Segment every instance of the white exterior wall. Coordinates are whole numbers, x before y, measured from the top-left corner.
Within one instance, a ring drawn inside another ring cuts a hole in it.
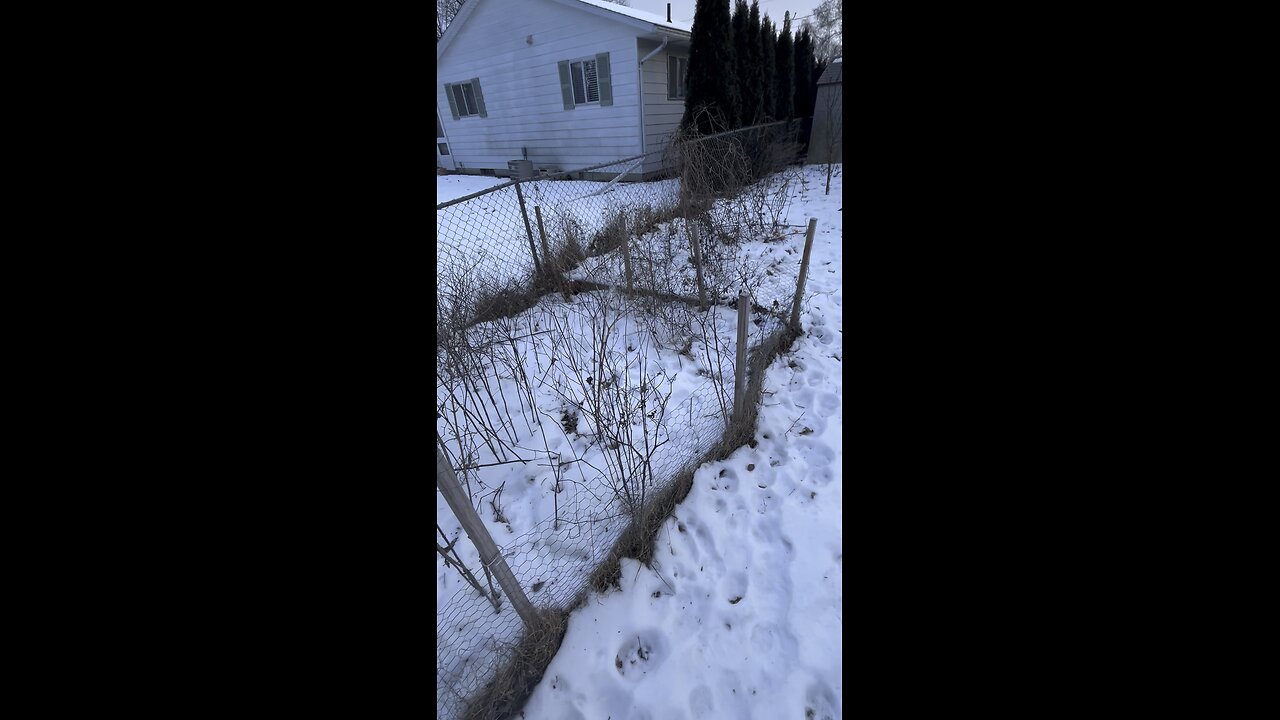
[[[688,59],[689,51],[687,43],[670,41],[666,48],[645,62],[643,67],[644,81],[645,152],[664,150],[671,133],[677,129],[685,109],[683,100],[668,100],[668,55],[675,55]],[[661,45],[660,41],[640,39],[638,43],[639,60]],[[661,168],[661,157],[645,159],[644,173],[653,172]]]
[[[521,158],[524,146],[535,168],[573,169],[640,154],[636,31],[627,25],[546,0],[472,0],[477,5],[438,60],[435,96],[450,143],[450,149],[460,169],[486,168],[507,171],[508,161]],[[606,51],[610,54],[613,106],[587,105],[564,110],[558,70],[559,61],[591,58]],[[452,118],[443,84],[463,82],[478,76],[488,116]],[[532,45],[525,40],[532,34]]]

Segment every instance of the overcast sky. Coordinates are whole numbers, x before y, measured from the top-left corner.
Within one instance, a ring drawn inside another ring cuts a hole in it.
[[[795,18],[809,15],[820,0],[760,0],[760,10],[762,15],[766,13],[774,20],[780,31],[785,11],[790,11]],[[695,0],[671,0],[671,17],[673,21],[692,23],[695,10]],[[629,0],[629,6],[666,17],[667,0]],[[800,29],[800,22],[793,22],[793,31]],[[733,0],[728,0],[732,13]]]

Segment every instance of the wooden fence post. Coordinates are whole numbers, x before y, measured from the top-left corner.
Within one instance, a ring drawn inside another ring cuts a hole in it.
[[[693,249],[695,264],[699,298],[703,308],[707,306],[703,272],[703,264],[699,237],[695,223],[692,223],[687,216],[685,222],[686,229]]]
[[[455,515],[479,551],[482,561],[495,575],[502,589],[511,601],[514,608],[528,627],[537,621],[537,612],[529,601],[481,520],[471,505],[441,449],[437,445],[437,486]]]
[[[523,220],[525,226],[530,248],[536,271],[540,275],[542,271],[535,245],[532,229],[520,185],[518,182],[515,187]]]
[[[740,422],[744,419],[745,404],[747,355],[748,343],[747,339],[750,301],[747,291],[744,287],[740,292],[738,300],[737,344],[734,404],[734,422]]]
[[[801,328],[799,320],[800,310],[810,258],[812,245],[816,227],[816,217],[809,220],[796,294],[793,302],[793,306],[790,323],[795,332],[799,333]]]

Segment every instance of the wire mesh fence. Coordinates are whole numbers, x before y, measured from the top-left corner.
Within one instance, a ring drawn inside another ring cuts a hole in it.
[[[783,337],[801,259],[774,242],[790,231],[781,221],[794,177],[785,172],[791,124],[774,124],[691,143],[673,143],[663,160],[668,176],[649,182],[625,182],[643,166],[643,156],[558,175],[509,183],[437,206],[439,297],[437,391],[437,430],[441,448],[529,601],[539,609],[565,612],[580,600],[624,533],[727,438],[743,418],[734,416],[737,290],[746,287],[753,305],[746,343],[753,368],[761,368]],[[444,600],[437,613],[437,717],[482,717],[476,699],[514,659],[526,628],[470,544],[440,527],[438,578]],[[782,157],[781,168],[761,161],[760,157]]]

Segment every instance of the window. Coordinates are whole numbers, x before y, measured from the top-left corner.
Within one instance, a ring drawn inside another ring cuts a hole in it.
[[[478,115],[478,110],[476,106],[474,91],[470,84],[452,86],[453,91],[460,116],[464,116]]]
[[[450,84],[444,84],[452,115],[455,120],[464,117],[478,116],[487,117],[483,95],[478,77],[465,82]]]
[[[565,110],[572,110],[579,106],[590,105],[609,106],[613,104],[610,62],[608,53],[600,53],[591,58],[562,61],[558,63],[560,87]]]
[[[441,155],[449,155],[449,151],[448,148],[447,143],[438,143],[438,150]]]
[[[571,63],[572,85],[575,104],[580,105],[599,101],[599,95],[597,65],[595,60],[585,60]]]
[[[683,57],[668,56],[668,99],[685,99],[687,92],[686,82],[688,71],[688,59]]]

